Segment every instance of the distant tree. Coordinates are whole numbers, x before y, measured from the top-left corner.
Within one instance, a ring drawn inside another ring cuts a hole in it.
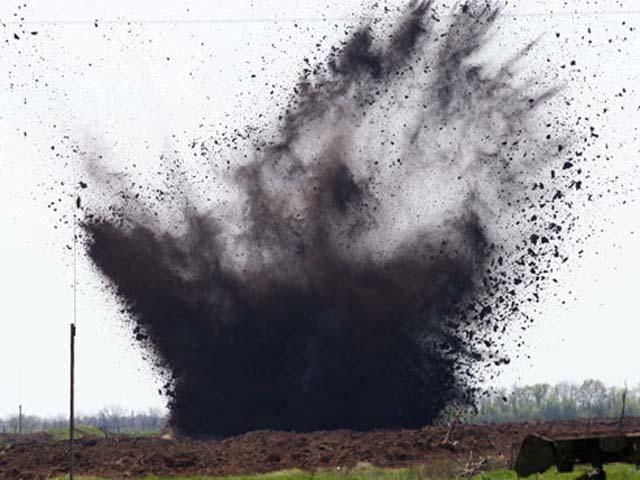
[[[590,379],[585,381],[579,386],[578,397],[579,407],[581,407],[588,418],[592,418],[594,416],[604,416],[606,409],[606,402],[607,390],[605,385],[601,381]]]
[[[549,384],[543,383],[541,384],[536,384],[530,387],[531,393],[533,395],[538,411],[541,411],[543,402],[546,398],[551,388]]]
[[[101,423],[100,427],[110,432],[116,433],[120,433],[122,425],[126,422],[127,412],[124,408],[116,405],[111,405],[101,409],[98,415]]]

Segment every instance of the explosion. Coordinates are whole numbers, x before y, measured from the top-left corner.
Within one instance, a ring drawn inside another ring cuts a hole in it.
[[[171,218],[181,231],[169,230],[149,212],[171,206],[147,204],[123,188],[109,206],[92,205],[84,223],[89,257],[115,288],[136,323],[134,332],[173,376],[166,387],[173,426],[190,435],[230,435],[257,429],[311,430],[418,427],[432,422],[449,402],[472,402],[477,389],[478,365],[499,365],[508,361],[498,337],[521,317],[521,303],[535,302],[553,262],[562,260],[558,247],[563,227],[554,220],[561,197],[538,179],[541,171],[561,157],[559,144],[545,140],[539,117],[555,92],[518,79],[520,64],[534,45],[528,45],[500,66],[480,61],[499,10],[466,2],[440,18],[432,2],[412,3],[389,30],[366,21],[322,64],[304,69],[294,94],[272,132],[253,142],[249,158],[232,163],[233,174],[223,178],[233,193],[233,204],[225,209],[193,208]],[[108,181],[93,170],[94,183],[108,191]]]

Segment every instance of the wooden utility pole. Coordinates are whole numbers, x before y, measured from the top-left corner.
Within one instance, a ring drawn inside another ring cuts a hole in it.
[[[22,435],[22,405],[19,405],[18,427],[18,434],[21,435]]]
[[[75,342],[77,319],[77,235],[77,210],[81,207],[80,197],[76,195],[75,206],[73,210],[73,319],[70,325],[70,401],[69,424],[69,480],[74,480],[74,448],[75,418],[74,406],[75,396]],[[74,195],[77,187],[75,164],[74,162]]]
[[[75,430],[74,421],[74,398],[75,348],[75,340],[76,328],[75,323],[71,323],[70,326],[70,403],[69,426],[69,479],[73,480],[74,476],[74,434]]]

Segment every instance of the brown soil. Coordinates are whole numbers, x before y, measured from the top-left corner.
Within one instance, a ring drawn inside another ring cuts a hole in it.
[[[112,437],[104,439],[84,438],[77,441],[75,460],[77,474],[101,476],[109,478],[127,478],[153,474],[166,476],[203,474],[220,475],[259,473],[295,468],[311,470],[341,467],[348,468],[364,462],[385,467],[415,465],[435,466],[446,465],[450,468],[461,468],[472,459],[486,458],[491,467],[507,467],[514,448],[528,433],[541,433],[552,437],[612,433],[618,431],[617,423],[611,420],[538,422],[478,425],[459,425],[451,432],[450,443],[443,444],[448,429],[444,427],[427,427],[417,430],[406,430],[355,432],[344,430],[298,434],[290,432],[258,431],[221,440],[204,440]],[[64,475],[68,467],[68,443],[51,440],[45,433],[28,436],[0,436],[0,479],[35,479]],[[624,422],[624,432],[640,431],[640,418],[627,418]]]

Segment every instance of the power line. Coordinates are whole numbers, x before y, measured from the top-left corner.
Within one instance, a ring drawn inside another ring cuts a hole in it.
[[[44,20],[17,22],[19,21],[3,22],[7,25],[83,25],[88,24],[92,25],[96,24],[101,25],[129,25],[142,24],[159,25],[182,24],[230,24],[253,23],[311,23],[334,22],[352,22],[359,17],[295,17],[253,18],[249,17],[247,18],[196,19],[110,19],[104,20],[98,19],[88,20],[84,19],[70,20]]]
[[[149,25],[230,24],[253,23],[257,24],[298,23],[350,22],[361,20],[382,20],[387,17],[374,17],[354,15],[350,17],[271,17],[221,18],[185,19],[78,19],[56,20],[15,21],[3,22],[4,25],[96,25],[129,25],[144,24]],[[629,15],[640,15],[640,9],[633,10],[621,10],[558,12],[540,12],[516,13],[502,12],[503,17],[514,18],[549,17],[595,17]],[[440,17],[446,17],[451,15],[436,15]]]

